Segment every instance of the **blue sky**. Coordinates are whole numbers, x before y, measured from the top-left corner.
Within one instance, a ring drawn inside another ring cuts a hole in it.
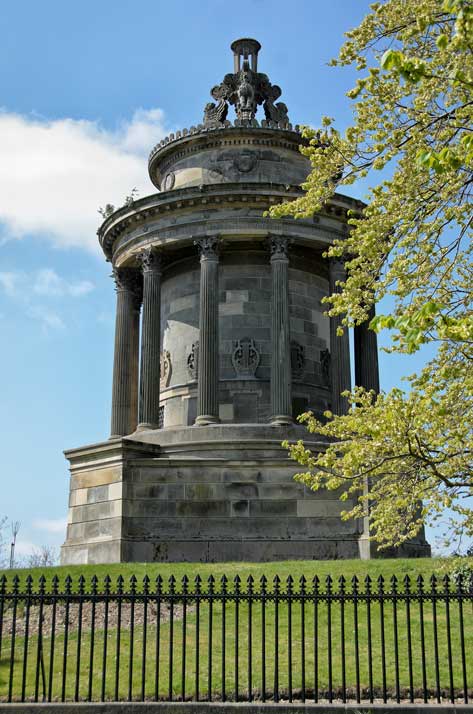
[[[68,469],[62,450],[106,439],[109,433],[115,295],[108,265],[100,252],[95,234],[100,217],[96,209],[108,202],[119,206],[134,186],[142,196],[154,191],[147,175],[147,154],[154,144],[171,131],[200,122],[210,88],[232,70],[231,41],[242,36],[256,37],[263,45],[258,68],[281,86],[292,122],[319,125],[321,115],[334,116],[340,128],[350,122],[350,103],[344,94],[354,83],[354,72],[327,67],[343,39],[343,32],[357,24],[370,8],[366,0],[300,0],[297,4],[275,0],[250,0],[165,3],[160,0],[79,2],[21,0],[1,6],[0,17],[0,322],[1,335],[0,372],[3,378],[0,421],[2,447],[0,513],[21,522],[18,551],[21,555],[42,544],[58,545],[63,541],[68,491]],[[419,366],[419,358],[381,357],[381,384],[387,390]],[[350,194],[363,199],[365,188],[352,187]]]

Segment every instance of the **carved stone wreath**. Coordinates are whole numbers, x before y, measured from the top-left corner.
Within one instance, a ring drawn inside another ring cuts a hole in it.
[[[321,373],[323,382],[325,386],[330,386],[331,382],[331,355],[329,349],[325,349],[320,351],[320,357]]]
[[[243,339],[235,341],[232,356],[232,364],[235,370],[235,373],[240,377],[253,377],[255,374],[260,362],[260,353],[257,348],[253,339],[249,338],[243,338]]]
[[[163,388],[167,387],[169,384],[172,372],[171,356],[169,351],[166,350],[161,353],[160,360],[160,387]]]
[[[290,350],[291,354],[291,373],[293,379],[301,379],[304,373],[306,360],[305,361],[304,346],[295,341],[291,340]]]
[[[192,381],[196,381],[198,377],[198,371],[199,349],[199,342],[197,341],[192,344],[191,350],[187,358],[187,367],[188,373]]]

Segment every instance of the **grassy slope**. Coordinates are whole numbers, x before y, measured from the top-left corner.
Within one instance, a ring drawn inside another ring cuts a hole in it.
[[[349,580],[355,573],[361,580],[368,574],[375,580],[381,573],[387,581],[393,573],[401,580],[407,573],[413,580],[420,573],[427,579],[432,573],[442,576],[448,563],[445,559],[400,560],[368,561],[298,561],[256,564],[244,563],[207,564],[129,564],[65,567],[17,571],[23,585],[29,571],[36,582],[43,571],[49,586],[52,575],[58,575],[61,583],[66,575],[72,575],[74,591],[80,574],[86,577],[86,587],[94,573],[101,582],[108,573],[112,578],[112,588],[119,574],[124,575],[125,585],[133,573],[140,582],[146,573],[152,582],[159,573],[166,582],[171,574],[179,581],[185,573],[192,580],[198,573],[204,581],[211,573],[218,580],[225,573],[231,582],[236,573],[242,578],[242,590],[249,573],[257,580],[264,573],[270,582],[277,573],[283,582],[290,573],[297,582],[302,573],[310,581],[316,573],[322,582],[329,573],[335,581],[343,574]],[[156,665],[157,614],[155,606],[149,605],[147,641],[143,640],[142,605],[136,604],[133,646],[130,640],[129,621],[123,620],[119,645],[115,625],[111,624],[104,639],[102,610],[97,612],[95,648],[92,656],[89,625],[90,609],[84,611],[80,655],[78,649],[77,626],[71,626],[67,648],[65,698],[74,697],[78,661],[81,675],[77,681],[79,697],[87,697],[90,670],[93,699],[100,696],[104,641],[108,641],[105,698],[128,698],[130,673],[132,680],[132,696],[140,695],[142,664],[146,662],[146,696],[154,696]],[[248,663],[249,621],[252,625],[252,664],[251,689],[260,693],[263,675],[262,646],[262,604],[253,605],[251,615],[246,603],[240,602],[237,621],[235,603],[229,602],[226,607],[225,683],[228,697],[234,697],[236,682],[236,654],[239,662],[239,692],[248,691],[249,680]],[[211,690],[218,695],[222,690],[222,604],[215,602],[211,616],[208,602],[203,601],[200,608],[200,624],[198,637],[195,605],[188,605],[185,629],[186,695],[194,695],[196,680],[196,644],[198,639],[200,652],[199,687],[202,698],[208,696],[208,668],[210,652],[213,656]],[[341,609],[338,603],[332,603],[330,625],[328,620],[326,603],[320,602],[317,615],[318,660],[316,664],[314,647],[315,615],[311,602],[305,608],[306,687],[311,690],[317,677],[317,687],[322,693],[328,684],[328,643],[330,638],[334,688],[338,689],[342,681]],[[289,637],[289,612],[287,603],[280,604],[278,615],[278,645],[275,639],[275,607],[269,601],[265,607],[266,688],[269,696],[274,683],[275,653],[279,653],[279,689],[288,690],[288,647],[292,643],[292,687],[300,689],[302,635],[300,603],[293,603],[291,614],[291,633]],[[396,630],[399,643],[399,686],[405,690],[409,685],[407,618],[411,621],[414,688],[422,684],[419,605],[414,603],[408,613],[404,602],[397,605],[398,625],[394,626],[392,603],[385,603],[386,684],[391,693],[396,687],[396,669],[394,641]],[[181,694],[184,651],[182,609],[176,605],[173,635],[170,628],[168,603],[161,605],[167,614],[160,627],[159,697],[167,697],[171,687],[174,697]],[[52,659],[50,625],[45,625],[43,644],[47,679],[53,659],[52,697],[60,696],[64,666],[64,626],[58,622]],[[352,691],[356,681],[354,609],[348,602],[344,609],[346,684]],[[445,603],[438,603],[438,651],[440,687],[449,688],[449,674]],[[380,612],[379,605],[371,604],[373,683],[378,693],[382,684]],[[428,602],[424,611],[427,683],[429,691],[435,689],[435,650],[432,603]],[[367,604],[360,603],[357,611],[361,686],[369,684],[367,625]],[[462,666],[460,657],[458,607],[452,604],[450,613],[455,687],[462,687]],[[467,678],[473,683],[473,615],[471,603],[464,603]],[[6,696],[11,669],[11,639],[5,631],[0,659],[0,700]],[[32,696],[35,686],[38,638],[35,631],[30,631],[28,661],[26,671],[26,696]],[[19,631],[15,645],[13,684],[14,699],[20,694],[25,639]],[[31,625],[39,619],[36,609],[31,615]],[[130,604],[124,603],[123,614],[129,616]],[[115,694],[117,670],[121,673],[118,689]],[[173,655],[172,668],[169,658],[171,636]],[[25,612],[23,604],[17,614],[23,620]],[[130,655],[135,665],[130,672]],[[120,652],[120,665],[117,661],[117,646]],[[171,685],[170,668],[174,674]]]
[[[95,565],[61,566],[57,567],[0,571],[0,575],[6,574],[9,584],[13,575],[18,575],[22,586],[27,575],[31,575],[36,583],[41,573],[46,577],[47,586],[56,574],[62,583],[67,574],[72,577],[74,590],[81,574],[89,581],[94,574],[102,581],[106,574],[112,578],[112,587],[118,576],[123,575],[126,584],[132,575],[136,576],[139,584],[146,573],[153,583],[158,574],[162,576],[165,582],[173,574],[179,583],[185,574],[192,581],[198,573],[204,581],[212,574],[218,580],[224,573],[231,580],[238,574],[244,583],[250,574],[257,580],[264,574],[270,582],[276,574],[284,581],[290,574],[296,582],[303,574],[309,582],[316,574],[322,580],[329,574],[335,581],[342,575],[349,579],[356,574],[360,579],[369,574],[372,579],[376,579],[380,574],[387,580],[394,574],[400,580],[407,574],[414,579],[420,574],[426,579],[433,573],[442,576],[448,567],[448,559],[442,558],[424,559],[380,559],[368,561],[352,560],[326,561],[284,561],[265,563],[131,563]]]

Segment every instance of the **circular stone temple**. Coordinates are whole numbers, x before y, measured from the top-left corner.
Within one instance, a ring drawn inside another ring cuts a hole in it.
[[[270,206],[298,197],[311,165],[298,149],[304,141],[297,126],[292,126],[279,87],[258,71],[259,42],[245,38],[233,42],[234,70],[211,90],[212,101],[205,106],[203,123],[174,133],[154,146],[149,159],[149,176],[158,192],[108,212],[97,234],[106,257],[112,262],[117,296],[111,427],[110,440],[65,452],[71,467],[69,525],[61,556],[63,564],[132,561],[238,561],[372,557],[375,550],[368,539],[367,520],[341,521],[339,493],[314,492],[292,479],[298,468],[280,442],[301,439],[315,452],[325,447],[295,421],[304,411],[344,413],[349,404],[339,395],[351,385],[349,336],[337,337],[338,320],[326,318],[322,301],[344,277],[344,264],[321,257],[332,240],[347,235],[347,210],[361,210],[361,203],[337,193],[321,213],[305,220],[271,219],[264,214]],[[362,326],[354,330],[355,384],[379,391],[376,335]],[[422,533],[416,541],[404,546],[402,554],[427,555],[430,551]]]

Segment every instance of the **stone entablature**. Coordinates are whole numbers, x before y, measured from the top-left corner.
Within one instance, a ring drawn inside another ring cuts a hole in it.
[[[239,182],[234,184],[217,184],[157,193],[135,201],[132,207],[126,206],[116,211],[103,222],[98,231],[99,240],[106,257],[117,265],[126,264],[141,245],[164,243],[169,246],[175,241],[192,240],[189,236],[202,230],[204,234],[208,231],[209,211],[214,210],[220,212],[216,218],[220,223],[210,228],[222,234],[227,233],[234,235],[238,231],[232,214],[226,219],[222,211],[224,207],[237,210],[253,210],[254,214],[245,217],[252,220],[245,230],[248,235],[262,235],[275,230],[277,226],[284,227],[285,232],[303,241],[318,236],[317,240],[326,247],[335,237],[345,235],[347,230],[347,210],[361,210],[362,202],[338,194],[315,218],[295,221],[289,218],[276,221],[263,215],[265,210],[270,206],[301,195],[301,189],[279,184],[250,184]],[[240,216],[238,216],[238,228],[243,228]],[[195,219],[202,212],[200,225]]]

